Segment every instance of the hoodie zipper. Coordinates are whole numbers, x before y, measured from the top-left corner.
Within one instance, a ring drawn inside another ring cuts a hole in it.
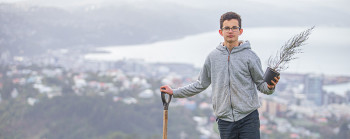
[[[230,68],[229,70],[230,66],[229,67],[230,63],[230,54],[231,54],[229,50],[228,51],[228,68],[229,82],[228,86],[229,88],[230,101],[231,111],[232,109],[232,114],[234,122],[235,122],[234,117],[233,110],[232,101],[231,98],[232,100],[231,95],[231,91],[230,87],[231,89],[230,80]]]

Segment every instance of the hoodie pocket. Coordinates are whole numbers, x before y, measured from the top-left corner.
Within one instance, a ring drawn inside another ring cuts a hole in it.
[[[214,113],[216,110],[216,97],[214,96],[213,95],[212,102]]]
[[[232,97],[233,101],[233,105],[235,109],[241,113],[245,113],[250,112],[254,109],[256,108],[255,103],[252,101],[255,101],[252,96],[250,90],[244,90],[240,88],[234,88],[234,96]]]
[[[232,110],[230,96],[228,93],[228,87],[226,88],[225,86],[225,90],[224,88],[221,93],[217,94],[214,95],[212,99],[213,107],[215,115],[216,116],[219,118],[229,117],[230,114]]]
[[[240,98],[240,100],[244,101],[248,101],[248,102],[252,101],[252,96],[251,89],[248,89],[240,87],[235,87],[235,85],[233,85],[232,88],[234,89],[236,96],[236,97]]]

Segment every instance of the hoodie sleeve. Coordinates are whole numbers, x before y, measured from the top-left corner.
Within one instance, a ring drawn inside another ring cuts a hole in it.
[[[190,84],[183,87],[178,88],[173,90],[173,94],[174,98],[181,98],[190,97],[195,95],[203,91],[207,88],[208,88],[211,83],[211,79],[210,74],[211,73],[209,55],[206,59],[206,60],[203,67],[200,72],[198,79],[198,80]]]
[[[257,57],[253,59],[255,60],[250,61],[249,66],[249,70],[251,74],[253,80],[256,85],[258,90],[263,93],[269,95],[273,93],[274,93],[274,89],[272,90],[269,89],[266,82],[263,79],[263,72],[260,59],[256,56]]]

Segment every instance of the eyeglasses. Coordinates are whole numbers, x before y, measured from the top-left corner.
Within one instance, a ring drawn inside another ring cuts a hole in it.
[[[227,32],[231,30],[232,29],[233,32],[236,32],[240,30],[240,27],[234,26],[231,28],[230,27],[226,26],[221,29]]]

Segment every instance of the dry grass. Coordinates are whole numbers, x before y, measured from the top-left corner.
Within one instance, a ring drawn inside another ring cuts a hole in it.
[[[305,43],[315,26],[312,27],[296,35],[292,38],[287,41],[276,54],[275,57],[270,56],[268,60],[268,66],[278,72],[279,72],[288,68],[287,63],[288,63],[293,60],[296,59],[295,54],[302,53],[301,49],[300,47],[306,44]]]

